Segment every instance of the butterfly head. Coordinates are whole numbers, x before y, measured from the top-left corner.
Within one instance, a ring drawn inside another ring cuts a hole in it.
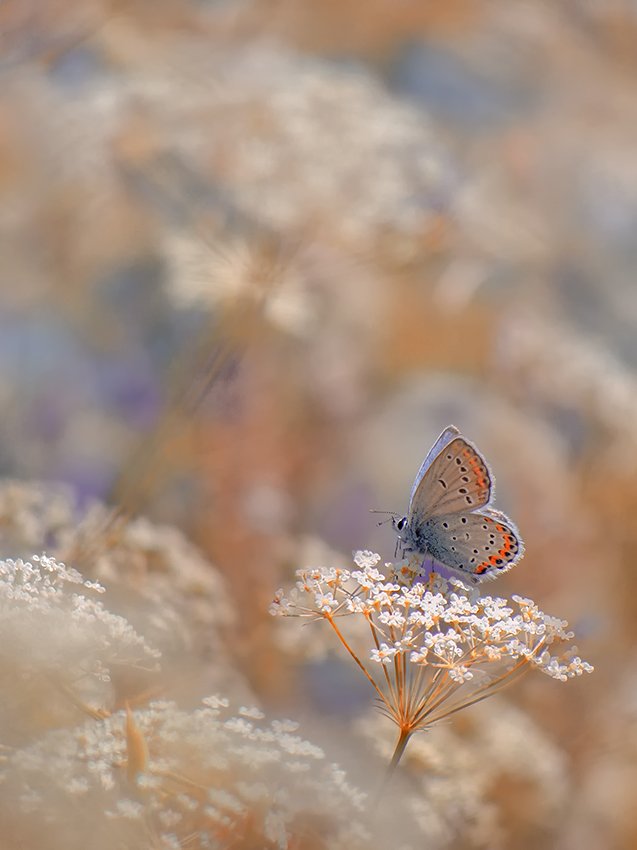
[[[392,525],[395,531],[399,534],[406,528],[408,521],[408,517],[404,516],[398,519],[394,516],[392,519]]]
[[[393,516],[392,519],[392,525],[397,535],[394,557],[397,557],[400,552],[404,553],[406,551],[407,543],[406,539],[409,534],[408,516],[399,517]]]

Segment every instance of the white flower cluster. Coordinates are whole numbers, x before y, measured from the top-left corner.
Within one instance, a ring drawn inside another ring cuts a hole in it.
[[[3,845],[42,850],[73,850],[90,846],[96,850],[152,848],[158,850],[186,847],[243,850],[296,847],[321,823],[316,850],[344,850],[370,844],[361,816],[365,796],[347,783],[344,772],[326,760],[321,749],[297,735],[297,724],[287,721],[266,723],[260,709],[247,707],[230,710],[227,698],[211,697],[197,711],[179,709],[176,702],[156,702],[144,708],[115,712],[115,707],[144,696],[149,684],[168,690],[171,679],[146,677],[156,669],[159,653],[124,618],[106,609],[103,599],[118,601],[118,595],[54,558],[45,556],[0,561],[0,686],[3,692],[0,726],[5,732],[5,749],[0,760],[0,821],[3,826]],[[138,551],[151,551],[154,538],[139,527]],[[175,590],[186,596],[184,583],[175,582]],[[78,727],[78,718],[91,718]],[[155,547],[165,546],[161,535]]]
[[[117,846],[125,850],[149,846],[160,848],[181,847],[250,850],[255,847],[290,848],[320,820],[321,828],[315,847],[337,849],[367,845],[370,839],[357,816],[363,810],[364,796],[349,785],[338,766],[326,763],[322,750],[296,735],[297,724],[286,720],[267,723],[258,709],[241,708],[233,714],[226,699],[211,697],[196,711],[183,711],[170,702],[155,702],[145,709],[92,722],[76,729],[51,732],[30,747],[14,752],[0,771],[3,788],[0,810],[3,824],[22,846],[26,832],[46,834],[46,849],[92,847],[100,850]],[[136,758],[132,738],[143,741],[144,759]],[[129,769],[132,758],[136,760],[134,773]]]
[[[147,644],[161,652],[162,679],[187,694],[189,699],[199,699],[212,689],[231,693],[247,701],[251,693],[228,655],[222,634],[233,625],[235,613],[221,574],[178,529],[152,522],[142,516],[126,520],[112,509],[98,502],[91,503],[86,509],[78,510],[72,492],[60,484],[3,480],[0,484],[0,551],[25,560],[44,549],[57,561],[73,565],[83,576],[106,586],[100,600],[105,608],[128,621],[137,633],[143,635]],[[156,694],[157,678],[154,672],[140,676],[136,669],[125,685],[118,679],[119,697],[146,691]],[[90,586],[74,587],[66,581],[65,587],[90,598],[96,595]],[[83,701],[105,706],[102,695],[90,700],[85,694]],[[68,637],[68,628],[56,629],[61,639]],[[171,689],[171,698],[177,698],[177,691]],[[33,656],[31,652],[24,654],[27,661]]]
[[[104,589],[98,582],[85,580],[79,572],[47,556],[33,556],[31,561],[8,559],[0,562],[0,630],[10,632],[11,640],[5,641],[14,645],[19,634],[27,638],[30,632],[41,644],[43,656],[59,667],[67,667],[75,650],[79,649],[84,660],[82,671],[84,675],[91,673],[90,659],[99,657],[99,674],[104,676],[106,664],[135,663],[153,666],[159,655],[132,627],[124,618],[108,611],[99,600],[92,598],[86,593],[103,593]],[[23,670],[39,662],[40,653],[22,657]],[[64,654],[56,659],[52,653],[57,644]]]
[[[551,650],[573,639],[565,621],[546,615],[530,600],[515,595],[511,601],[491,596],[479,596],[477,591],[455,592],[460,583],[448,583],[436,576],[432,583],[417,582],[409,587],[388,578],[377,567],[380,557],[370,552],[357,552],[354,557],[358,570],[318,569],[298,571],[296,588],[287,596],[278,593],[271,608],[272,614],[328,620],[350,653],[355,655],[341,629],[340,617],[356,616],[365,618],[371,628],[368,655],[372,667],[366,667],[364,659],[356,659],[376,689],[387,711],[401,727],[422,728],[448,713],[482,698],[510,677],[532,666],[561,682],[594,669],[571,649],[553,655]],[[386,565],[391,576],[401,573],[392,565]],[[373,665],[380,665],[382,673],[376,676],[372,673]]]
[[[43,704],[47,705],[52,725],[69,719],[57,713],[56,700],[61,697],[66,706],[105,708],[111,695],[110,677],[114,668],[156,669],[159,653],[121,616],[112,613],[94,596],[104,591],[99,583],[85,580],[79,572],[43,554],[29,561],[7,559],[0,562],[0,683],[4,694],[0,715],[3,728],[11,728],[20,738],[19,729],[24,724],[25,730],[33,727],[33,713],[41,712]]]

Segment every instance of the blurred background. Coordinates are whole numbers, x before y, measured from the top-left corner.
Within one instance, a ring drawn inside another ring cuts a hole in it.
[[[498,478],[497,505],[515,520],[526,542],[526,558],[488,591],[532,597],[545,611],[568,619],[595,675],[563,686],[536,675],[508,693],[505,702],[459,719],[441,752],[474,747],[471,771],[490,770],[479,797],[495,818],[483,833],[454,813],[457,832],[428,847],[633,848],[637,843],[637,309],[637,6],[629,0],[445,0],[322,0],[83,0],[22,0],[0,8],[0,472],[5,482],[3,558],[26,545],[7,532],[18,510],[6,493],[12,479],[40,488],[66,486],[77,523],[95,501],[181,529],[222,576],[236,620],[225,624],[232,662],[256,699],[272,711],[333,718],[334,728],[368,707],[369,694],[343,667],[324,659],[290,660],[267,610],[273,594],[300,567],[349,562],[351,549],[368,548],[391,560],[395,537],[368,509],[404,510],[418,465],[443,427],[453,422],[483,450]],[[497,740],[499,716],[525,730],[494,769],[482,722]],[[56,547],[54,521],[38,547]]]

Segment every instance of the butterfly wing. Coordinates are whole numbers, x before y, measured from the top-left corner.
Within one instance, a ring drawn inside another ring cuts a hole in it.
[[[455,437],[459,436],[460,432],[455,426],[451,425],[444,429],[427,454],[421,465],[414,481],[410,495],[410,508],[416,492],[422,480],[433,461],[440,453]]]
[[[427,520],[421,530],[420,539],[424,551],[444,566],[475,582],[493,578],[515,565],[523,555],[524,544],[515,525],[502,513],[493,509],[481,511],[455,513],[439,515]]]
[[[409,507],[409,515],[412,525],[418,525],[429,517],[461,511],[472,511],[488,505],[492,498],[494,489],[494,479],[484,459],[475,446],[463,438],[454,426],[449,426],[440,436],[423,462],[413,485]]]

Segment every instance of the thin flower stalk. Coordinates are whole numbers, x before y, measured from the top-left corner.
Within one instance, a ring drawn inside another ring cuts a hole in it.
[[[353,556],[357,569],[310,569],[297,571],[297,585],[286,595],[280,590],[271,607],[271,614],[328,622],[338,639],[375,691],[379,709],[398,727],[398,741],[388,769],[388,777],[398,765],[412,734],[492,695],[533,668],[563,682],[594,668],[577,656],[574,648],[564,647],[573,637],[565,621],[542,613],[532,600],[513,595],[511,601],[491,596],[479,596],[477,588],[467,589],[459,581],[448,582],[434,574],[426,582],[414,581],[415,567],[410,564],[386,564],[383,573],[378,569],[379,555],[360,551]],[[362,618],[367,622],[371,639],[366,642],[360,636],[368,632],[364,629],[346,629],[346,622]]]

